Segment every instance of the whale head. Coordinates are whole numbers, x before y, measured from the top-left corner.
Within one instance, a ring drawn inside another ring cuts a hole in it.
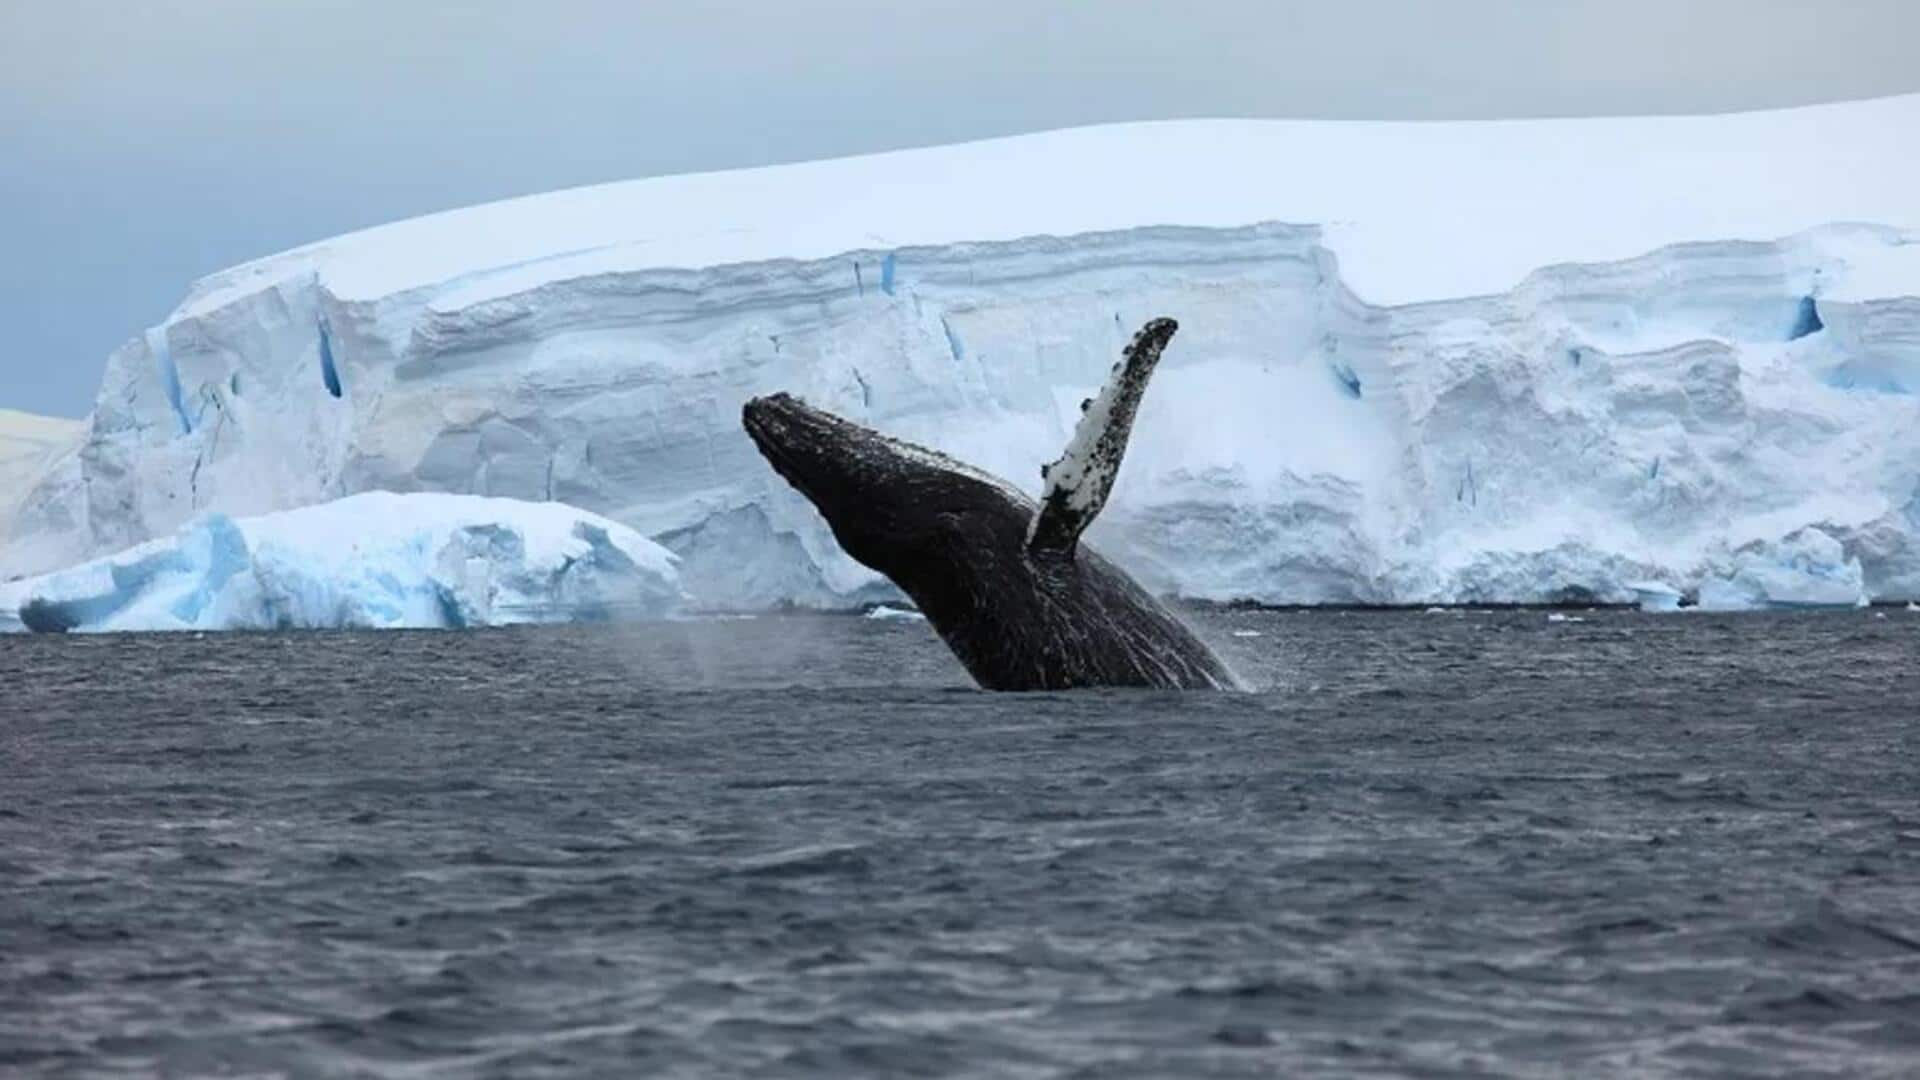
[[[748,400],[743,409],[743,427],[775,470],[814,504],[830,526],[837,542],[849,555],[918,595],[920,585],[938,587],[938,577],[974,563],[980,550],[1006,547],[1017,554],[1036,504],[1002,480],[939,453],[881,433],[826,412],[788,394],[780,393]]]

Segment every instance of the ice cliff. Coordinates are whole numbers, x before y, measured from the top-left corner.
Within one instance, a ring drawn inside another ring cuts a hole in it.
[[[39,577],[0,584],[0,629],[51,632],[324,628],[454,628],[658,616],[675,609],[680,598],[673,555],[623,525],[559,504],[440,494],[395,495],[376,491],[295,510],[236,520],[218,512],[201,516],[169,535],[118,554]]]
[[[1800,596],[1780,578],[1848,572],[1876,599],[1920,598],[1920,96],[1725,117],[1419,124],[1204,121],[1102,127],[827,162],[606,185],[455,211],[322,242],[207,277],[168,319],[113,354],[82,449],[48,468],[15,516],[0,575],[38,572],[166,535],[207,513],[265,514],[371,490],[470,493],[576,505],[626,524],[675,551],[696,606],[851,605],[892,595],[883,582],[842,555],[812,509],[764,466],[738,427],[741,401],[780,388],[995,471],[1032,490],[1133,329],[1153,315],[1182,322],[1140,415],[1125,469],[1092,541],[1154,586],[1190,597],[1278,602],[1633,601],[1642,585],[1696,595],[1717,581]]]

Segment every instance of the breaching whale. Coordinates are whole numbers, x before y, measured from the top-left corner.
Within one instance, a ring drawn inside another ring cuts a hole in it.
[[[1228,668],[1183,622],[1125,573],[1081,541],[1081,534],[1102,510],[1116,478],[1136,412],[1154,367],[1178,324],[1165,318],[1150,321],[1133,339],[1100,395],[1084,403],[1076,430],[1061,457],[1042,471],[1046,486],[1039,504],[1008,482],[936,452],[890,437],[780,393],[747,401],[742,413],[745,429],[776,471],[817,506],[842,548],[855,559],[888,577],[914,601],[976,681],[989,690],[1048,690],[1110,686],[1233,689],[1240,685]]]

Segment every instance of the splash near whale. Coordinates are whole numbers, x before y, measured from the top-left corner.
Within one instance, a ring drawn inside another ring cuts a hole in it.
[[[1059,459],[1044,469],[1045,489],[1038,503],[1008,482],[944,455],[879,433],[781,393],[750,400],[742,409],[745,429],[774,469],[817,507],[848,555],[893,580],[918,606],[979,685],[991,690],[1049,690],[1116,686],[1235,690],[1240,684],[1225,664],[1169,609],[1080,539],[1110,495],[1148,379],[1178,324],[1164,318],[1149,322],[1134,336],[1101,393],[1084,404],[1075,432]]]

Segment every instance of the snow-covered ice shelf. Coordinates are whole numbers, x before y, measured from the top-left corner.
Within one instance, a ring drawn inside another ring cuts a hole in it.
[[[1195,598],[1279,602],[1474,603],[1672,595],[1920,598],[1920,112],[1920,96],[1724,117],[1421,124],[1206,121],[1111,126],[809,164],[606,185],[460,210],[325,241],[207,277],[171,317],[114,354],[82,448],[46,466],[15,516],[0,575],[37,573],[167,535],[204,514],[263,515],[371,490],[471,493],[576,505],[623,523],[675,550],[694,606],[737,611],[787,602],[846,607],[892,598],[888,585],[842,555],[813,509],[767,470],[738,427],[741,401],[779,388],[997,472],[1033,491],[1130,334],[1150,316],[1171,315],[1183,324],[1142,407],[1125,470],[1090,540],[1157,588]]]

